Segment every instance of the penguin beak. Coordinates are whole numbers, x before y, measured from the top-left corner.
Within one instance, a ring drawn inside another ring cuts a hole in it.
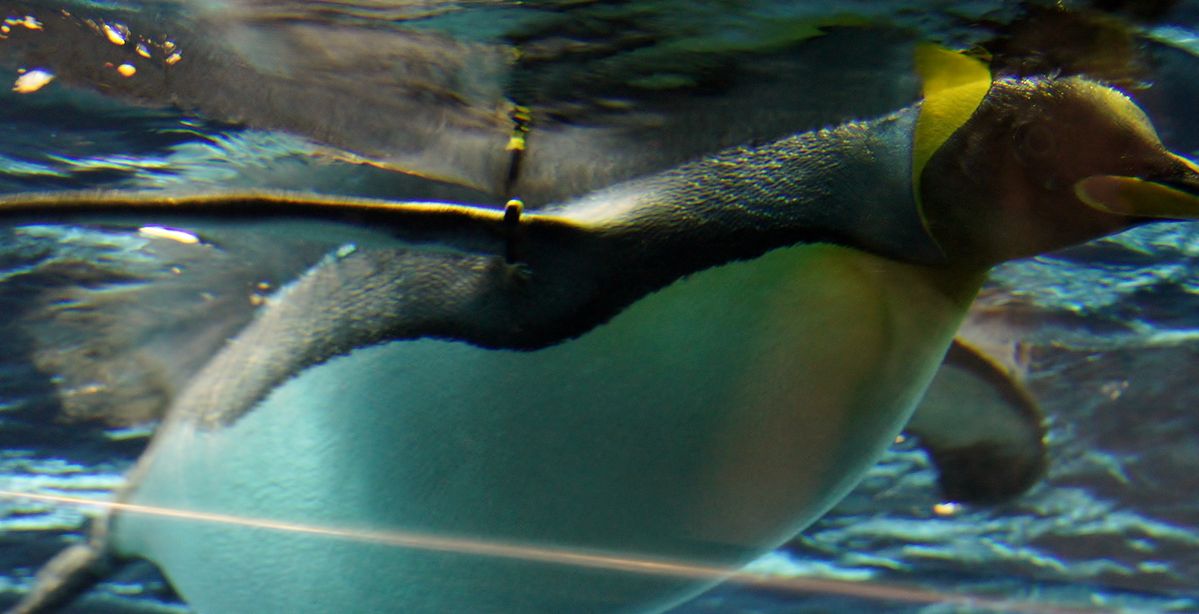
[[[1176,219],[1199,219],[1199,166],[1183,157],[1166,151],[1165,168],[1142,177],[1107,175],[1094,175],[1078,181],[1074,187],[1075,193],[1082,202],[1095,209],[1108,213],[1133,217]]]

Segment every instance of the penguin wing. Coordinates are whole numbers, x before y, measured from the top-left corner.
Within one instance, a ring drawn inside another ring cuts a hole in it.
[[[919,89],[911,64],[912,33],[896,28],[821,28],[839,21],[819,13],[768,22],[776,29],[767,37],[758,24],[732,24],[753,31],[753,37],[738,38],[720,27],[724,14],[713,15],[712,31],[696,33],[669,20],[622,14],[611,7],[572,3],[549,11],[519,4],[465,9],[458,3],[421,3],[421,9],[381,6],[376,3],[220,3],[177,3],[155,15],[78,6],[65,11],[0,1],[4,14],[28,16],[5,37],[0,69],[36,67],[62,84],[100,91],[109,96],[155,106],[173,106],[211,119],[300,135],[337,150],[335,154],[501,196],[518,195],[532,205],[558,201],[677,164],[723,148],[883,114],[916,101]]]
[[[49,378],[60,399],[57,421],[96,421],[121,427],[160,418],[187,380],[255,317],[270,296],[338,249],[376,248],[384,251],[407,245],[403,256],[388,260],[407,279],[437,263],[445,269],[434,276],[471,274],[442,259],[441,252],[476,254],[479,261],[503,260],[517,239],[502,210],[438,203],[403,203],[270,192],[171,196],[155,193],[89,191],[8,195],[0,199],[8,271],[0,279],[0,300],[9,305],[10,354]],[[534,225],[551,237],[555,228],[575,230],[569,222],[539,215]],[[421,305],[449,304],[430,287],[403,295],[425,297]],[[493,330],[488,337],[503,345],[508,337]],[[420,327],[403,326],[403,330],[421,335]],[[352,345],[338,345],[328,352],[347,351]]]
[[[508,105],[500,88],[510,55],[502,45],[464,42],[436,33],[407,30],[401,35],[387,27],[346,24],[303,13],[293,19],[276,2],[255,11],[252,4],[232,2],[225,12],[197,3],[175,3],[158,11],[99,10],[83,6],[41,8],[18,2],[0,2],[0,12],[25,16],[0,54],[0,69],[36,67],[57,81],[146,105],[174,106],[212,119],[290,132],[426,176],[486,189],[503,181],[507,174]]]
[[[959,336],[955,341],[906,430],[916,435],[939,472],[939,484],[943,495],[949,500],[963,502],[997,502],[1017,496],[1032,487],[1046,473],[1048,461],[1045,417],[1038,403],[1015,374]]]
[[[287,245],[289,240],[321,245],[284,268],[286,300],[264,299],[266,310],[246,312],[244,302],[254,299],[243,273],[240,289],[231,294],[235,307],[212,329],[201,328],[203,343],[166,335],[159,345],[174,350],[193,342],[195,349],[179,370],[190,371],[197,364],[239,370],[214,379],[240,387],[238,401],[205,405],[205,411],[231,411],[235,415],[211,417],[219,423],[231,419],[292,373],[353,349],[386,340],[428,337],[459,340],[484,347],[524,350],[544,347],[585,333],[642,297],[689,274],[733,260],[753,258],[773,248],[803,240],[790,232],[753,232],[682,209],[669,216],[655,207],[613,208],[611,215],[582,219],[568,214],[524,213],[516,202],[503,209],[439,203],[408,203],[270,192],[169,196],[159,193],[86,192],[16,195],[0,198],[0,220],[26,229],[31,224],[109,224],[146,230],[148,221],[189,230],[215,246],[242,231],[263,250]],[[205,362],[229,331],[241,328],[237,342],[250,345],[256,364],[270,365],[251,379],[240,376],[240,367]],[[104,338],[134,339],[130,325],[145,320],[132,311],[126,316],[105,319],[103,330],[119,331]],[[155,305],[147,290],[102,294],[110,305]],[[160,307],[168,323],[205,307],[172,298]],[[111,364],[104,358],[141,349],[133,342],[117,351],[104,346],[96,365]],[[176,298],[195,297],[195,287],[184,284],[172,292]],[[86,301],[90,306],[103,303],[97,294]],[[187,331],[168,324],[165,331]]]

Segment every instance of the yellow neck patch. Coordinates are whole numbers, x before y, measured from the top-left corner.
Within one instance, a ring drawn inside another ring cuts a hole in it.
[[[920,44],[915,51],[915,66],[923,84],[924,99],[916,124],[913,145],[912,186],[916,204],[922,221],[924,217],[920,183],[922,172],[932,155],[969,119],[980,104],[991,86],[992,80],[988,66],[979,60],[930,44]]]

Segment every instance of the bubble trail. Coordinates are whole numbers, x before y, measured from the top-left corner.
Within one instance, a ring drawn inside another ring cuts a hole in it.
[[[730,567],[632,554],[581,550],[393,530],[379,531],[337,528],[223,514],[98,500],[77,497],[0,490],[0,497],[23,500],[97,508],[108,511],[287,532],[429,551],[492,557],[647,575],[664,576],[700,581],[722,581],[749,587],[801,594],[817,594],[843,596],[872,600],[920,604],[942,604],[962,607],[977,611],[1016,612],[1034,614],[1094,614],[1117,611],[1105,608],[1082,608],[1000,599],[986,596],[944,592],[886,584],[828,579],[790,577],[747,571]]]

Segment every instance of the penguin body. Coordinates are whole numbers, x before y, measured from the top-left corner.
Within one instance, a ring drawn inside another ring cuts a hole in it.
[[[523,545],[733,568],[787,539],[841,498],[901,429],[945,351],[965,304],[948,300],[924,269],[833,246],[800,246],[705,271],[666,287],[577,338],[534,351],[481,348],[465,342],[427,339],[364,347],[299,372],[234,424],[215,430],[185,418],[165,425],[129,499],[134,504],[331,527]],[[117,516],[112,527],[116,551],[155,560],[188,602],[203,612],[250,612],[266,605],[297,612],[351,610],[560,612],[667,606],[715,582],[474,554],[380,545],[332,537],[135,515]],[[824,342],[827,329],[845,331],[836,345]],[[273,587],[265,601],[260,587]]]
[[[1158,217],[1194,216],[1199,170],[1163,149],[1132,103],[1101,86],[1047,81],[991,83],[987,80],[926,79],[926,106],[958,127],[929,136],[919,128],[920,105],[887,117],[732,150],[534,213],[426,203],[390,203],[268,195],[164,199],[160,196],[91,195],[3,200],[0,210],[18,218],[109,213],[138,216],[314,218],[330,223],[369,224],[378,241],[338,250],[285,288],[180,393],[120,499],[134,507],[114,512],[90,542],[64,554],[26,605],[32,611],[62,596],[54,583],[94,569],[115,556],[153,559],[199,611],[585,611],[662,609],[716,580],[687,570],[727,570],[787,540],[841,498],[901,428],[925,389],[988,267],[1005,258],[1058,247]],[[1004,142],[1004,127],[1062,101],[1117,145],[1096,153],[1080,143],[1062,165],[1046,166],[1025,141]],[[1039,232],[1007,236],[1018,222]],[[988,173],[1029,181],[996,184]]]
[[[901,255],[919,255],[922,231],[908,187],[913,110],[872,122],[794,137],[756,149],[741,148],[528,217],[522,256],[528,279],[494,257],[416,248],[401,252],[364,249],[327,259],[280,294],[184,391],[132,478],[127,500],[134,505],[214,513],[289,523],[527,545],[731,569],[780,544],[839,500],[902,428],[937,367],[980,277],[897,261]],[[116,515],[110,528],[115,552],[153,559],[199,611],[246,612],[265,606],[259,586],[272,586],[270,606],[299,612],[354,610],[557,612],[666,607],[710,585],[716,578],[687,578],[382,545],[309,534],[134,515]],[[731,241],[755,213],[792,232],[857,233],[892,258],[828,244],[779,246]],[[323,345],[323,330],[356,320],[407,329],[398,339],[370,343],[339,332],[336,346]],[[539,251],[539,219],[570,222],[599,236],[559,238],[579,248]],[[306,357],[279,377],[246,386],[230,372],[285,359],[282,355]],[[753,207],[774,202],[793,182],[805,182],[820,199],[794,198],[789,217]],[[639,245],[658,256],[628,263],[612,245]],[[898,192],[909,206],[875,210],[854,203],[881,202]],[[675,240],[694,244],[691,260],[669,254]],[[420,291],[420,304],[395,307],[392,299]],[[760,175],[764,162],[790,167],[779,175]],[[682,215],[691,219],[691,233],[673,237]],[[330,559],[346,583],[327,583]],[[418,314],[436,310],[438,322],[422,323]],[[376,288],[356,304],[355,291]]]

